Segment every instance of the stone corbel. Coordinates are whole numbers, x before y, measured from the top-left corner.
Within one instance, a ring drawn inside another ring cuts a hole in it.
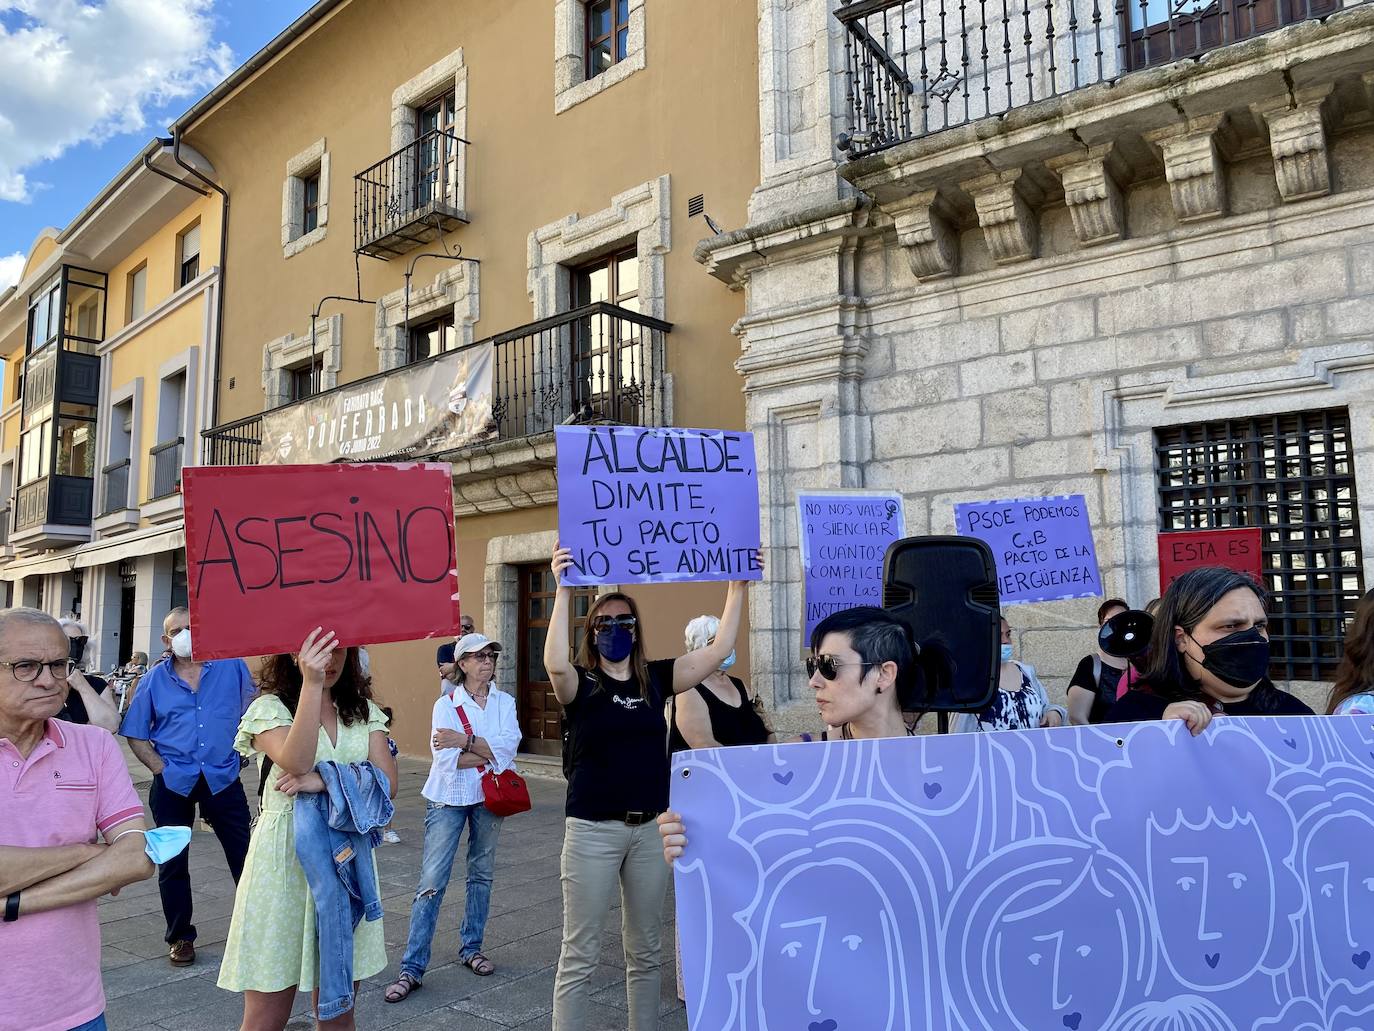
[[[1047,167],[1060,176],[1076,237],[1081,244],[1090,246],[1122,239],[1125,233],[1124,207],[1121,186],[1125,171],[1124,164],[1108,143],[1090,148],[1087,152],[1066,155],[1047,161]]]
[[[1325,105],[1334,85],[1328,83],[1298,92],[1291,100],[1287,95],[1253,105],[1252,110],[1267,123],[1277,186],[1284,203],[1328,195],[1331,189],[1329,154],[1327,143]]]
[[[1227,206],[1224,161],[1234,150],[1234,134],[1223,113],[1194,118],[1183,124],[1171,126],[1146,133],[1144,137],[1162,151],[1166,175],[1176,216],[1180,222],[1194,222],[1216,218],[1225,214]]]
[[[889,214],[893,217],[898,241],[905,250],[913,273],[921,281],[945,278],[955,275],[958,269],[958,234],[951,208],[936,189],[919,193],[887,207]]]
[[[1022,178],[1022,169],[1015,169],[985,176],[962,183],[961,188],[971,196],[989,250],[995,262],[1000,265],[1012,264],[1035,258],[1038,247],[1038,222],[1031,203],[1040,199],[1038,191]]]

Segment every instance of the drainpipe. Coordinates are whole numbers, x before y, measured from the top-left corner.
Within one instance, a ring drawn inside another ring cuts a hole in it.
[[[219,398],[219,386],[221,377],[226,280],[227,276],[227,252],[230,206],[230,197],[227,191],[184,160],[180,155],[181,135],[180,125],[174,125],[172,138],[159,140],[165,145],[171,144],[173,161],[220,196],[222,202],[218,265],[219,269],[219,281],[216,292],[216,302],[213,379],[210,385],[211,393],[210,425],[206,430],[218,424]]]

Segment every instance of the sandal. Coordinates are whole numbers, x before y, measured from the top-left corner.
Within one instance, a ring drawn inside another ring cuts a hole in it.
[[[494,964],[479,951],[461,962],[479,976],[488,976],[493,973],[495,969]]]
[[[396,1003],[404,1000],[413,991],[421,987],[422,983],[409,973],[402,972],[395,981],[386,987],[384,991],[384,1000],[388,1003]]]

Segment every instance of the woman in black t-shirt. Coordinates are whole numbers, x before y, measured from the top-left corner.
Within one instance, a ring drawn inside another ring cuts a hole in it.
[[[764,719],[756,698],[751,698],[743,682],[725,672],[734,665],[735,653],[732,649],[720,666],[692,690],[673,696],[669,702],[669,750],[672,754],[689,749],[762,744],[769,742],[771,732]],[[718,633],[719,621],[715,616],[702,615],[689,622],[685,631],[685,644],[690,652],[712,643]]]
[[[1081,660],[1069,682],[1067,693],[1067,707],[1071,726],[1102,723],[1107,712],[1116,700],[1118,684],[1126,668],[1126,660],[1102,652],[1099,648],[1094,654],[1088,655]],[[1107,620],[1130,609],[1126,602],[1116,597],[1103,602],[1097,609],[1097,625],[1099,630]]]
[[[1118,700],[1108,713],[1108,722],[1129,722],[1175,718],[1185,720],[1194,736],[1206,728],[1213,715],[1313,715],[1312,710],[1294,696],[1275,687],[1267,676],[1270,652],[1267,625],[1266,598],[1262,588],[1248,576],[1222,567],[1204,567],[1184,573],[1169,586],[1156,612],[1148,662],[1138,682]]]
[[[734,647],[743,608],[745,583],[730,582],[717,633],[710,644],[672,660],[646,661],[642,642],[643,630],[635,601],[619,591],[596,598],[577,647],[577,664],[569,661],[571,591],[561,580],[573,563],[570,549],[556,550],[551,566],[558,585],[545,643],[544,665],[567,721],[565,767],[568,771],[565,836],[561,860],[564,926],[555,986],[553,1031],[583,1031],[591,979],[599,960],[601,934],[617,888],[621,894],[630,1031],[646,1031],[658,1027],[662,910],[669,874],[662,862],[655,818],[668,807],[669,761],[664,710],[666,698],[693,687],[718,668]]]

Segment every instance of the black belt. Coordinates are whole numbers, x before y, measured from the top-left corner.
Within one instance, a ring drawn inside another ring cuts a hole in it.
[[[630,826],[638,826],[652,822],[659,816],[661,811],[630,811],[623,814],[617,814],[607,819],[625,823]]]

